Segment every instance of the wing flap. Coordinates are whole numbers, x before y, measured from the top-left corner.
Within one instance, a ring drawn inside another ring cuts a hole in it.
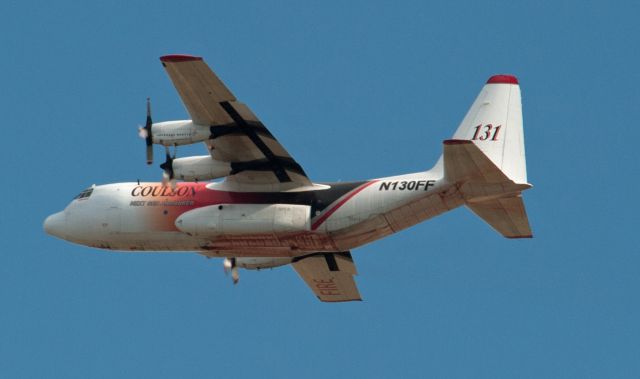
[[[293,261],[293,266],[296,271],[320,300],[324,302],[335,302],[360,301],[361,297],[358,290],[353,276],[358,274],[350,252],[344,252],[342,253],[317,253],[298,258]]]

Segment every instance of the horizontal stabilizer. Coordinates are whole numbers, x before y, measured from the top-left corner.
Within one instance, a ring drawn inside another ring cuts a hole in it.
[[[485,182],[500,182],[511,181],[471,140],[444,140],[444,160],[445,174],[448,181],[453,182],[458,182],[473,179]]]
[[[525,209],[523,201],[521,196],[516,196],[512,197],[500,198],[479,202],[471,203],[467,203],[467,207],[495,229],[499,233],[508,238],[532,238],[532,234]]]
[[[510,238],[531,238],[532,234],[521,195],[522,191],[533,187],[527,183],[515,183],[504,174],[478,147],[474,142],[467,140],[445,140],[443,158],[445,179],[451,183],[456,183],[467,207],[505,237]]]

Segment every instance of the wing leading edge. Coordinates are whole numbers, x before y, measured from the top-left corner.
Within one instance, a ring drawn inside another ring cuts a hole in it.
[[[361,297],[358,290],[353,276],[358,274],[350,252],[341,252],[339,253],[315,253],[294,259],[293,266],[296,271],[320,300],[324,302],[335,302],[360,301]]]
[[[232,172],[227,180],[243,184],[271,185],[285,183],[290,183],[294,186],[309,186],[311,182],[302,168],[245,104],[239,102],[224,84],[201,58],[187,55],[168,55],[160,58],[162,63],[182,100],[191,118],[196,124],[209,126],[211,133],[210,139],[207,143],[214,159],[231,163]]]

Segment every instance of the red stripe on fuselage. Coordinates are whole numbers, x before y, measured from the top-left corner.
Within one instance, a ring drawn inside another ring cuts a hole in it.
[[[342,206],[350,199],[363,190],[372,184],[373,184],[379,180],[374,180],[366,183],[355,189],[350,193],[348,194],[333,207],[329,210],[325,212],[321,217],[312,224],[312,230],[316,230],[323,222]]]

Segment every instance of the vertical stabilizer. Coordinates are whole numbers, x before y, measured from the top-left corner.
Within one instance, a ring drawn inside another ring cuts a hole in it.
[[[527,181],[520,86],[516,77],[511,75],[496,75],[489,78],[456,131],[452,139],[444,141],[443,156],[435,167],[443,169],[445,179],[455,185],[465,201],[465,205],[502,235],[508,238],[530,238],[532,234],[521,193],[532,186]]]
[[[510,179],[516,183],[527,183],[526,166],[520,89],[517,78],[511,75],[495,75],[489,79],[474,102],[453,136],[453,140],[470,140]]]

